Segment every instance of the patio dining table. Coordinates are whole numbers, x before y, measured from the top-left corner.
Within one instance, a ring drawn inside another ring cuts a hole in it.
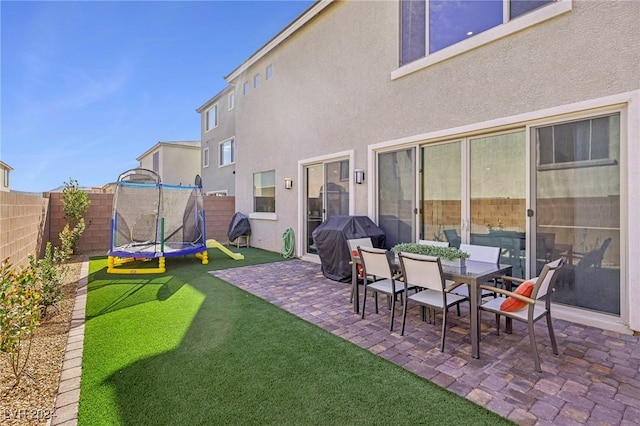
[[[511,275],[512,271],[512,265],[472,261],[466,260],[466,266],[460,267],[442,264],[444,278],[459,283],[468,284],[470,287],[470,317],[472,356],[479,359],[480,325],[480,317],[478,308],[481,295],[480,285],[492,279],[505,275]],[[352,256],[352,286],[354,310],[355,314],[359,312],[359,300],[358,277],[357,265],[361,263],[359,256]]]

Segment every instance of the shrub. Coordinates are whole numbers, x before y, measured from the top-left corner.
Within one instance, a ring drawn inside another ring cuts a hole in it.
[[[30,267],[34,272],[37,287],[41,297],[42,315],[46,315],[46,310],[49,306],[53,306],[62,298],[62,282],[68,270],[67,266],[62,263],[66,260],[66,255],[63,250],[52,246],[51,242],[47,242],[43,259],[36,260],[33,255],[29,255]]]
[[[67,223],[59,235],[63,249],[66,254],[71,254],[76,251],[78,242],[86,227],[83,217],[87,210],[90,204],[87,193],[79,189],[78,182],[70,177],[69,182],[64,182],[63,197],[63,211]]]
[[[449,261],[453,261],[457,259],[467,259],[471,255],[454,247],[440,247],[429,245],[414,243],[401,243],[396,245],[392,249],[392,251],[397,254],[401,252],[405,252],[438,257]]]
[[[35,287],[35,278],[34,271],[30,266],[16,270],[12,266],[7,258],[0,265],[0,352],[7,354],[15,379],[15,385],[19,384],[20,378],[26,367],[31,349],[31,337],[39,324],[41,310],[39,294]],[[26,349],[26,355],[23,351],[27,338]]]

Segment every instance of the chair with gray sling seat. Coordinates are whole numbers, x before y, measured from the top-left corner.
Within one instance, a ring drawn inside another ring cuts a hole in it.
[[[450,292],[452,287],[447,287],[443,274],[439,257],[400,252],[398,256],[405,285],[405,293],[410,288],[414,287],[419,290],[414,294],[407,296],[404,306],[401,335],[404,335],[407,311],[410,302],[414,302],[421,306],[423,321],[425,317],[425,307],[430,310],[430,322],[435,322],[435,311],[442,311],[442,319],[441,351],[444,351],[448,308],[468,299],[467,298]]]
[[[401,304],[403,301],[403,294],[405,290],[403,283],[399,280],[400,276],[394,272],[394,266],[389,257],[391,253],[384,249],[363,247],[361,245],[358,249],[363,268],[364,277],[374,276],[380,280],[370,282],[365,279],[364,293],[362,309],[362,318],[365,318],[365,311],[367,295],[367,291],[373,291],[375,300],[375,312],[378,313],[378,293],[386,294],[389,298],[390,302],[390,330],[393,330],[396,296],[400,295]]]
[[[506,280],[521,283],[514,292],[499,288],[489,287],[482,285],[481,288],[486,288],[499,294],[499,296],[480,305],[478,310],[494,313],[496,318],[497,332],[499,336],[500,322],[500,317],[505,315],[507,334],[512,332],[512,319],[527,323],[529,332],[531,351],[537,371],[542,372],[535,338],[534,323],[544,317],[546,320],[551,342],[553,353],[558,355],[558,351],[551,316],[551,295],[554,290],[555,283],[565,259],[561,257],[545,265],[538,277],[530,280],[525,280],[513,277],[502,277]]]

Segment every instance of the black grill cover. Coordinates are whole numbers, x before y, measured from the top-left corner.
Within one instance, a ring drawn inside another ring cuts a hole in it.
[[[233,241],[239,237],[251,234],[251,228],[248,216],[247,216],[240,212],[236,212],[233,216],[230,222],[228,229],[228,235],[229,241]]]
[[[322,264],[322,271],[325,277],[336,281],[347,282],[351,281],[351,267],[350,263],[351,257],[347,241],[349,239],[370,237],[374,247],[383,248],[387,239],[385,233],[366,216],[331,216],[313,231],[312,236]]]

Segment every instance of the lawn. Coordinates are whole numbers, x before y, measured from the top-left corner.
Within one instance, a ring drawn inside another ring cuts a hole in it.
[[[166,275],[106,275],[106,258],[91,259],[79,416],[79,425],[103,425],[286,424],[295,425],[318,424],[326,425],[451,423],[456,424],[512,424],[506,420],[375,355],[292,315],[207,273],[211,270],[283,260],[278,254],[249,248],[237,250],[245,254],[245,261],[233,261],[216,250],[210,250],[210,264],[202,265],[192,257],[168,259]]]

